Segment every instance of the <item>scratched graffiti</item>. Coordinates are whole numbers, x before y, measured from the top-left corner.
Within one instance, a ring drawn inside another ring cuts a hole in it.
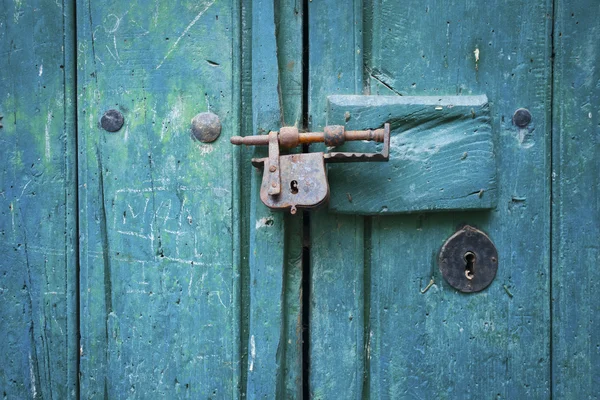
[[[210,209],[213,214],[216,205],[229,197],[229,189],[211,187],[203,188],[180,187],[177,189],[161,186],[142,189],[120,189],[116,191],[113,203],[112,229],[119,238],[113,242],[119,247],[119,256],[137,260],[166,259],[177,263],[199,265],[220,265],[224,260],[229,261],[228,257],[220,257],[226,250],[222,247],[229,241],[215,240],[219,235],[230,234],[231,230],[227,209],[225,209],[222,220],[208,217]],[[212,193],[213,201],[207,201],[206,192]]]

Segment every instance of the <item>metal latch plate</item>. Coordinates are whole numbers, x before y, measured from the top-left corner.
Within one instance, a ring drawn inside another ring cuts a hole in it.
[[[263,164],[264,171],[260,193],[261,199],[266,206],[273,209],[289,210],[294,215],[297,208],[316,207],[327,201],[329,197],[329,188],[326,174],[324,154],[320,152],[278,156],[279,164],[277,171],[281,174],[281,189],[279,195],[275,196],[268,194],[273,184],[270,171],[269,157],[252,161],[254,165]]]

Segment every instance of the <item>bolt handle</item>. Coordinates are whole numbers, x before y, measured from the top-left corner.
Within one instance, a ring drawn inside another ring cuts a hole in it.
[[[334,147],[342,145],[346,141],[358,141],[363,140],[379,142],[384,142],[386,134],[389,130],[389,127],[372,130],[360,130],[346,131],[343,125],[330,125],[325,127],[323,132],[306,132],[300,133],[296,127],[282,127],[278,133],[279,145],[284,148],[292,148],[301,144],[324,143],[328,146]],[[257,135],[255,136],[235,136],[230,139],[231,143],[235,145],[269,145],[269,135]]]

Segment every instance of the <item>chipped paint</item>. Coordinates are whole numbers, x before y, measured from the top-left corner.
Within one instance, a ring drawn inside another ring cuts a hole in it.
[[[256,356],[256,350],[255,339],[254,335],[251,335],[250,342],[250,355],[251,357],[249,365],[249,371],[253,371],[254,367],[254,364]]]
[[[267,217],[260,218],[258,221],[256,221],[255,229],[259,229],[265,227],[272,226],[274,222],[274,221],[273,217],[269,216]]]

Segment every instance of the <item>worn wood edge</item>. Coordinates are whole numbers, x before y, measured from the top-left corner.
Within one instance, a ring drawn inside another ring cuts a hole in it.
[[[79,323],[80,319],[79,306],[80,291],[79,278],[79,212],[78,193],[79,189],[78,180],[78,160],[77,101],[77,64],[76,53],[77,45],[76,18],[76,7],[74,1],[63,1],[63,20],[64,38],[63,42],[64,56],[64,91],[65,125],[64,132],[66,143],[65,151],[66,155],[66,179],[74,184],[66,187],[65,202],[68,206],[66,225],[67,239],[71,247],[65,249],[67,260],[67,274],[65,286],[69,298],[67,312],[68,330],[66,334],[70,344],[67,356],[68,362],[68,376],[67,385],[70,389],[69,398],[79,398],[79,360],[80,336]]]
[[[391,106],[401,106],[405,105],[416,106],[441,106],[445,107],[452,106],[475,107],[483,107],[488,104],[488,99],[486,94],[479,95],[451,96],[392,96],[370,95],[331,95],[327,97],[328,103],[328,108],[343,107],[364,107]],[[332,120],[327,122],[334,123]]]
[[[243,316],[241,280],[242,256],[242,241],[241,226],[243,194],[241,186],[241,166],[242,162],[241,149],[236,148],[232,150],[232,175],[231,179],[232,191],[232,205],[231,209],[232,223],[232,252],[233,275],[232,290],[232,304],[234,308],[232,322],[232,330],[234,334],[232,338],[232,377],[233,381],[231,399],[241,398],[242,360],[242,320]],[[236,129],[230,136],[241,135],[242,111],[241,107],[242,99],[242,54],[241,1],[232,1],[232,57],[232,75],[231,79],[232,87],[232,109],[233,121],[231,125]]]

